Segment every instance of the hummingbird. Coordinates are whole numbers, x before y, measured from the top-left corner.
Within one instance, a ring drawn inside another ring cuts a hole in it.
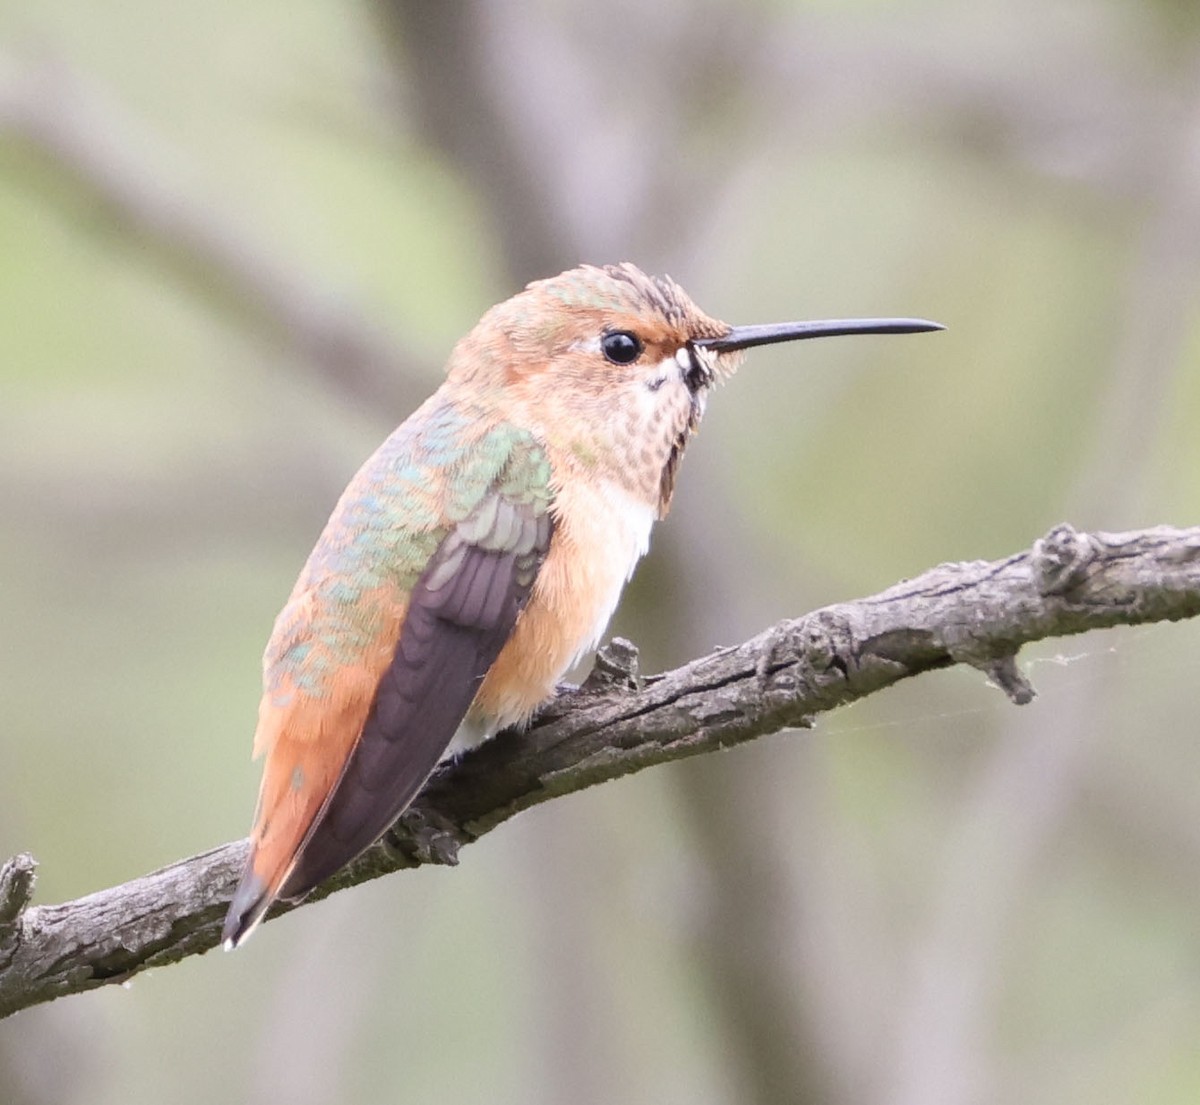
[[[398,819],[438,764],[531,717],[565,672],[597,645],[640,558],[647,552],[652,525],[668,513],[684,448],[699,427],[712,386],[732,374],[749,347],[823,336],[922,332],[944,328],[923,319],[856,319],[731,326],[703,313],[675,281],[624,263],[602,267],[584,265],[534,283],[488,311],[451,352],[443,384],[382,443],[345,489],[275,623],[263,659],[264,682],[253,751],[265,760],[248,859],[222,929],[227,950],[244,941],[276,900],[297,901],[373,843]]]

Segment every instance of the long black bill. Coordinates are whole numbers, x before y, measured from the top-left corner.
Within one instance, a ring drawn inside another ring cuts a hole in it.
[[[891,318],[849,319],[766,324],[733,327],[728,334],[720,337],[694,339],[692,344],[722,353],[732,352],[756,346],[817,337],[863,334],[901,334],[945,330],[943,324],[921,319]]]

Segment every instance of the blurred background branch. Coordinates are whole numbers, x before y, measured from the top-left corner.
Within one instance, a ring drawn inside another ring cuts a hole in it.
[[[404,388],[405,374],[421,361],[353,303],[348,294],[283,259],[277,246],[260,239],[244,218],[225,207],[208,202],[169,172],[161,140],[145,134],[98,88],[61,60],[26,63],[0,56],[0,138],[26,147],[37,156],[37,166],[25,178],[41,199],[56,202],[81,230],[120,243],[211,303],[223,319],[241,321],[287,349],[317,374],[341,402],[402,411],[417,405],[423,395]]]

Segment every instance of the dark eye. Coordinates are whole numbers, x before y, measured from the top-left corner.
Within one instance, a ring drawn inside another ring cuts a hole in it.
[[[601,340],[601,348],[607,359],[614,364],[623,365],[631,364],[640,356],[644,348],[642,343],[636,335],[628,331],[615,331],[604,334]]]

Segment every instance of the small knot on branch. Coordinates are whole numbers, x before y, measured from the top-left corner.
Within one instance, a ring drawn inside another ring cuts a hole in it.
[[[615,637],[597,651],[592,669],[580,689],[589,692],[618,688],[633,691],[641,690],[640,658],[637,646],[628,640],[620,637]]]
[[[1036,691],[1029,680],[1019,668],[1016,662],[1015,654],[1010,654],[987,661],[981,661],[974,666],[983,671],[990,681],[1003,691],[1015,705],[1026,705],[1036,697]]]
[[[960,629],[956,632],[947,633],[944,644],[953,662],[968,665],[983,673],[992,684],[1001,690],[1015,705],[1026,705],[1036,697],[1036,690],[1017,665],[1016,660],[1019,646],[999,641],[985,641],[976,639]]]
[[[802,631],[798,642],[801,658],[815,671],[824,673],[834,668],[843,679],[848,672],[849,662],[842,655],[851,651],[846,647],[849,637],[848,628],[832,616],[804,618]]]
[[[1065,522],[1051,529],[1044,537],[1037,540],[1033,547],[1032,567],[1035,583],[1041,595],[1046,596],[1065,593],[1084,581],[1096,554],[1092,539]]]
[[[36,881],[37,861],[29,853],[21,853],[8,859],[0,869],[0,927],[10,926],[17,920],[28,905],[32,897]]]

